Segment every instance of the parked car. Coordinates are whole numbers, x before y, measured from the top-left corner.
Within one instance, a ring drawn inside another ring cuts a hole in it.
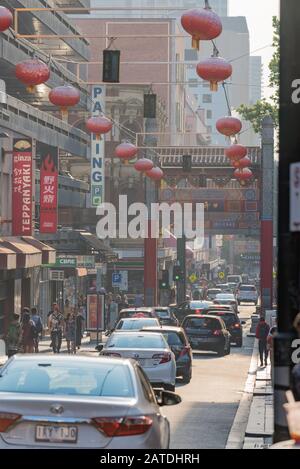
[[[107,449],[136,449],[155,448],[168,449],[170,438],[170,428],[168,420],[161,414],[159,406],[180,403],[180,397],[170,392],[152,389],[146,375],[136,361],[121,358],[43,355],[18,355],[11,358],[1,370],[0,389],[0,449]]]
[[[221,293],[223,294],[218,294],[213,302],[215,304],[224,305],[228,305],[232,306],[235,312],[238,312],[238,304],[234,294],[226,293]]]
[[[120,320],[117,324],[115,328],[115,331],[121,332],[132,331],[138,331],[144,327],[147,326],[151,327],[158,326],[160,325],[159,320],[156,318],[143,317],[139,317],[137,318],[125,318]]]
[[[182,376],[184,382],[189,383],[192,377],[192,353],[190,344],[183,328],[179,327],[163,326],[159,328],[152,328],[147,327],[142,329],[142,332],[161,332],[164,336],[170,348],[175,355],[176,365],[176,376],[178,377]]]
[[[182,324],[193,350],[201,350],[214,351],[220,356],[229,355],[231,350],[230,341],[230,334],[226,328],[224,321],[217,316],[195,315],[189,315],[184,320]]]
[[[151,383],[155,387],[162,387],[171,391],[175,391],[176,371],[176,364],[175,357],[162,333],[132,332],[114,332],[102,348],[101,355],[114,357],[131,358],[137,360],[147,375]]]
[[[155,313],[158,318],[161,325],[178,326],[179,326],[179,322],[175,315],[172,311],[170,307],[155,307],[154,309]]]
[[[201,314],[202,311],[206,310],[209,306],[213,305],[213,302],[209,301],[202,301],[188,300],[176,307],[175,312],[175,313],[180,322],[181,321],[188,315],[193,314]]]
[[[238,290],[237,294],[237,298],[238,304],[240,304],[245,301],[246,303],[253,302],[256,306],[258,302],[258,293],[256,288],[255,285],[241,285]]]
[[[243,328],[242,326],[246,323],[243,321],[241,321],[236,313],[232,311],[228,311],[220,309],[218,310],[210,310],[205,313],[206,314],[220,317],[224,322],[227,329],[231,336],[231,344],[235,344],[238,348],[243,346]]]
[[[219,288],[211,288],[207,290],[206,295],[206,299],[210,301],[213,301],[215,298],[217,294],[222,293],[222,290]]]

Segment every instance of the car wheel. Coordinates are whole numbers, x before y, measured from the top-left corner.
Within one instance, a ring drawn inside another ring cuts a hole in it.
[[[217,350],[217,355],[220,357],[224,357],[226,353],[226,352],[225,348],[222,348]]]
[[[192,373],[191,368],[189,371],[183,374],[183,383],[187,384],[190,383],[190,382],[192,378]]]
[[[175,385],[169,384],[165,384],[164,387],[165,390],[168,391],[175,392]]]

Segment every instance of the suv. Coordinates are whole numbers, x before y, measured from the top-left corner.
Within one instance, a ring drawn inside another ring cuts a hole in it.
[[[178,320],[172,311],[170,307],[161,307],[159,306],[154,308],[155,313],[157,316],[159,320],[161,325],[175,326],[179,326],[179,322]]]
[[[231,336],[230,341],[238,347],[243,347],[243,330],[242,326],[245,325],[245,321],[241,321],[236,313],[232,311],[222,310],[218,309],[216,310],[210,310],[206,312],[207,315],[211,315],[220,317],[224,321],[225,325]]]
[[[250,302],[255,304],[256,306],[258,302],[258,293],[256,288],[255,285],[241,285],[238,290],[237,295],[237,300],[239,305],[243,302],[250,303]]]
[[[192,348],[196,350],[214,351],[220,356],[229,355],[231,350],[230,339],[230,334],[226,328],[224,321],[219,316],[193,315],[189,315],[183,320],[182,326],[187,336]]]

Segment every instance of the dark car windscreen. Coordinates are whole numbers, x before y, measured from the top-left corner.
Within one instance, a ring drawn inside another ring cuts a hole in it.
[[[161,319],[167,319],[171,317],[170,312],[169,310],[155,310],[156,315]]]
[[[112,348],[145,349],[163,349],[167,347],[166,342],[162,334],[151,334],[147,333],[139,335],[129,335],[125,333],[123,334],[113,334],[107,343],[106,347],[110,349]]]
[[[151,314],[152,313],[148,311],[136,310],[131,310],[129,311],[124,311],[120,313],[120,318],[127,318],[136,317],[137,315],[147,317],[152,317]]]
[[[126,319],[120,320],[116,328],[116,330],[139,330],[143,328],[144,327],[149,327],[158,326],[158,320],[155,318],[141,318],[139,319],[135,319],[129,320],[131,319]]]
[[[227,313],[223,313],[221,314],[217,312],[213,314],[216,316],[219,316],[224,322],[227,328],[231,326],[232,326],[238,322],[238,321],[235,315],[233,314]]]
[[[209,318],[208,317],[204,318],[189,318],[185,321],[184,322],[184,327],[188,329],[199,329],[212,330],[216,330],[221,329],[221,325],[219,321],[213,318]]]

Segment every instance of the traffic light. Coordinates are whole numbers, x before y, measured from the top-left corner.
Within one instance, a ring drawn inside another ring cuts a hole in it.
[[[119,83],[120,61],[120,51],[118,50],[109,50],[107,49],[103,51],[103,82],[112,83]]]
[[[192,168],[192,156],[190,155],[183,155],[182,158],[182,168],[184,172],[191,172]]]
[[[161,290],[168,289],[169,289],[169,271],[167,270],[163,270],[162,273],[162,277],[159,283],[160,288]]]
[[[178,265],[173,267],[173,281],[178,282],[178,281],[182,281],[184,275],[182,270],[180,266]]]
[[[156,118],[156,108],[157,96],[158,95],[150,93],[152,94],[145,94],[144,97],[144,118]]]

